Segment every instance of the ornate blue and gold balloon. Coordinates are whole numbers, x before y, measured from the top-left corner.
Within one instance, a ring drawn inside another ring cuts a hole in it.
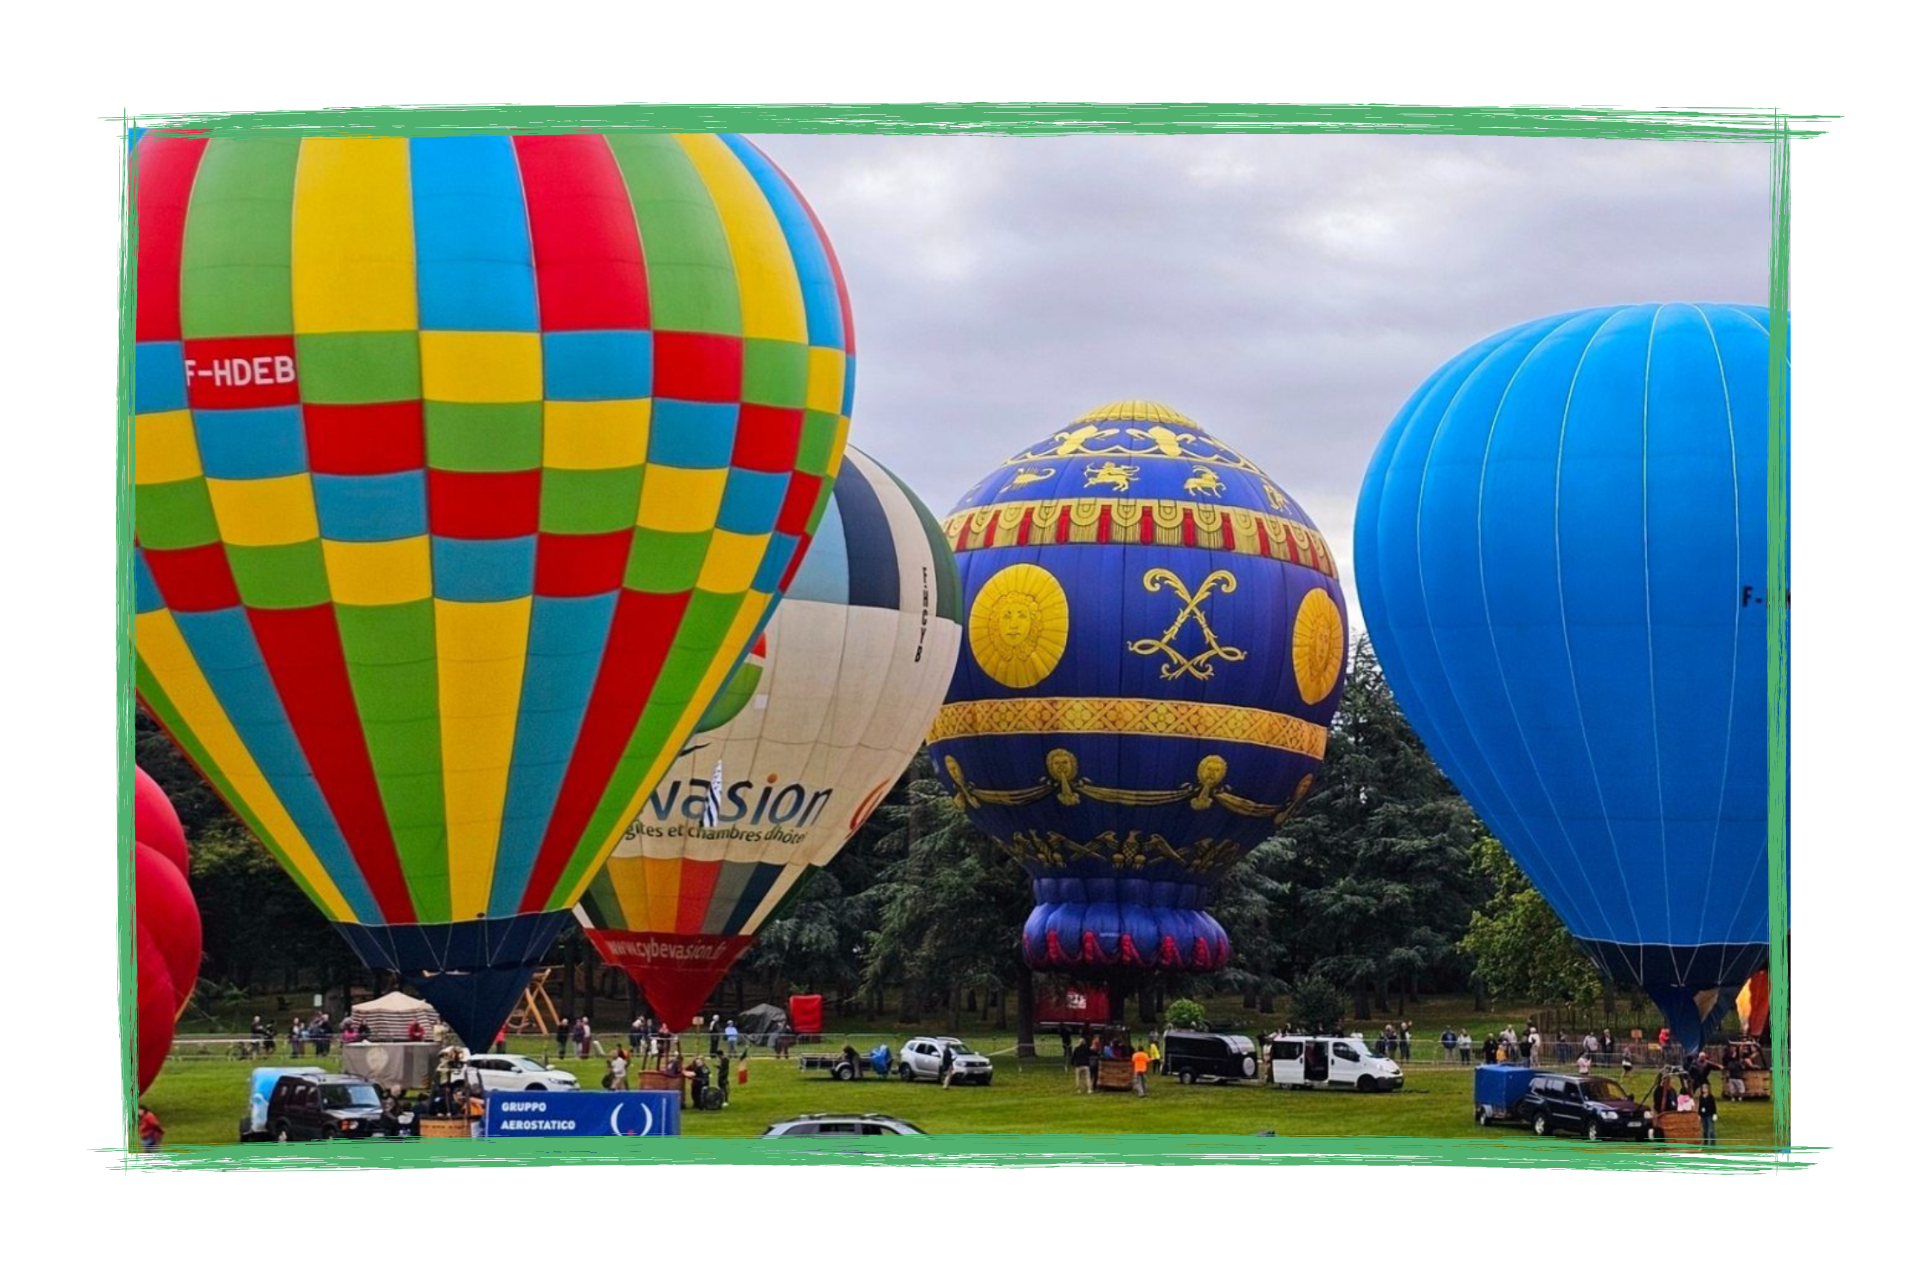
[[[1326,543],[1307,515],[1260,469],[1181,414],[1153,402],[1121,402],[1096,409],[1011,459],[971,490],[945,524],[960,565],[966,640],[948,697],[929,736],[932,759],[955,804],[1030,872],[1037,904],[1024,929],[1024,958],[1034,969],[1211,971],[1227,964],[1229,940],[1207,910],[1210,890],[1226,870],[1273,832],[1297,806],[1318,772],[1344,681],[1347,626],[1342,586]]]

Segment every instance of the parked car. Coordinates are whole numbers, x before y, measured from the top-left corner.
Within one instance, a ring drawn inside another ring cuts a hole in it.
[[[242,1116],[239,1126],[239,1140],[243,1143],[267,1140],[274,1138],[269,1128],[268,1109],[277,1082],[285,1077],[319,1078],[328,1075],[324,1066],[275,1066],[252,1069],[249,1078],[248,1112]]]
[[[469,1081],[476,1081],[482,1091],[499,1091],[576,1090],[580,1087],[577,1079],[571,1072],[549,1068],[529,1056],[511,1054],[482,1054],[468,1056],[465,1062]]]
[[[1361,1092],[1389,1091],[1404,1088],[1404,1075],[1396,1061],[1373,1053],[1363,1038],[1352,1036],[1319,1036],[1275,1035],[1268,1040],[1269,1079],[1273,1084],[1298,1089],[1326,1086],[1349,1086]]]
[[[1547,1136],[1557,1131],[1582,1132],[1590,1142],[1608,1138],[1649,1139],[1652,1128],[1651,1115],[1623,1086],[1609,1078],[1555,1074],[1534,1074],[1525,1093],[1514,1103],[1513,1114],[1531,1127],[1536,1135]]]
[[[905,1081],[926,1080],[938,1081],[941,1074],[944,1048],[950,1047],[954,1056],[953,1081],[962,1084],[990,1085],[993,1077],[993,1065],[990,1059],[973,1051],[960,1039],[951,1037],[914,1037],[902,1049],[899,1064],[900,1077]]]
[[[762,1134],[785,1136],[849,1135],[923,1135],[927,1134],[912,1123],[889,1115],[877,1114],[812,1114],[776,1122]]]
[[[1168,1029],[1162,1036],[1161,1074],[1176,1077],[1183,1085],[1200,1081],[1233,1082],[1256,1080],[1258,1074],[1258,1055],[1254,1042],[1242,1035]]]
[[[266,1130],[276,1141],[352,1139],[397,1134],[396,1121],[385,1112],[378,1087],[366,1079],[344,1074],[328,1074],[317,1076],[293,1075],[280,1077],[274,1084],[266,1109]]]

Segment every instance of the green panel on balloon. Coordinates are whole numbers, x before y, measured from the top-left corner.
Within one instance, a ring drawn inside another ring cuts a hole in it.
[[[311,404],[380,404],[416,400],[421,396],[419,340],[415,331],[298,334],[296,344],[302,400]]]
[[[480,472],[528,471],[542,466],[543,406],[539,403],[472,404],[426,401],[424,409],[428,466],[442,470]]]
[[[824,475],[833,458],[833,448],[838,434],[840,421],[838,415],[827,411],[809,410],[803,414],[800,444],[795,465],[796,471],[814,475]]]
[[[742,323],[734,265],[725,232],[707,187],[675,138],[662,135],[618,134],[608,140],[625,178],[646,255],[651,320],[656,330],[740,335]]]
[[[207,146],[196,173],[182,247],[181,274],[181,324],[186,339],[293,333],[291,288],[293,188],[302,140],[297,138],[213,139]]]
[[[765,669],[758,663],[747,663],[740,667],[695,726],[696,733],[704,733],[729,723],[747,706],[758,689]]]
[[[265,547],[227,546],[227,555],[241,599],[249,608],[292,609],[324,604],[331,597],[320,541],[314,539],[298,543]]]
[[[138,535],[141,545],[158,550],[166,550],[198,547],[217,542],[219,538],[217,522],[213,513],[205,481],[200,477],[191,477],[183,480],[135,486],[135,516]]]
[[[756,404],[784,408],[801,408],[805,405],[809,374],[809,348],[803,344],[777,340],[749,338],[744,340],[742,401]]]
[[[584,470],[546,468],[541,478],[540,531],[558,534],[595,534],[616,532],[633,527],[638,511],[643,466]]]
[[[427,600],[391,606],[335,606],[350,681],[386,815],[417,906],[424,912],[441,915],[450,912],[450,903],[423,902],[418,877],[445,864],[445,800],[442,787],[442,751],[433,605]]]
[[[711,532],[671,533],[640,528],[636,531],[623,581],[625,586],[633,590],[654,594],[675,594],[689,591],[697,581],[711,541]]]

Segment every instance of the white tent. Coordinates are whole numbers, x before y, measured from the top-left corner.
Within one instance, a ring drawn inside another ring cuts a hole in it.
[[[396,990],[377,999],[357,1004],[351,1008],[351,1013],[369,1028],[374,1041],[407,1041],[410,1027],[416,1020],[430,1036],[440,1018],[432,1005]]]

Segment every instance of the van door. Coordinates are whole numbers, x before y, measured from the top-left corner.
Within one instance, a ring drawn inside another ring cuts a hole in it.
[[[1270,1079],[1275,1085],[1298,1085],[1304,1081],[1304,1044],[1296,1039],[1281,1039],[1272,1043],[1270,1066]]]
[[[1329,1080],[1333,1084],[1355,1085],[1360,1075],[1361,1059],[1360,1052],[1347,1042],[1335,1042],[1330,1045],[1332,1053]]]
[[[1329,1064],[1328,1043],[1317,1040],[1304,1043],[1305,1059],[1304,1078],[1310,1084],[1325,1084],[1329,1079]]]

